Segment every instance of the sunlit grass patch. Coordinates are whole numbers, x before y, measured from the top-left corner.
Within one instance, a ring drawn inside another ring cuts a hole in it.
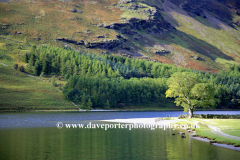
[[[12,68],[0,65],[0,80],[1,78],[0,87],[0,110],[44,110],[49,110],[53,109],[57,110],[62,109],[68,109],[66,110],[77,109],[70,102],[65,99],[62,93],[58,92],[58,90],[52,86],[47,83],[28,76],[18,71],[13,70]]]
[[[227,134],[234,136],[240,137],[240,129],[239,122],[240,124],[240,119],[206,119],[196,118],[193,118],[189,119],[183,119],[183,121],[176,122],[179,124],[190,124],[188,125],[194,124],[198,124],[200,128],[196,128],[193,130],[196,130],[196,134],[202,137],[205,137],[209,139],[214,139],[214,141],[229,142],[237,144],[235,145],[240,145],[240,141],[231,139],[220,135],[214,134],[210,128],[206,126],[209,125],[214,126],[221,129],[221,131]]]

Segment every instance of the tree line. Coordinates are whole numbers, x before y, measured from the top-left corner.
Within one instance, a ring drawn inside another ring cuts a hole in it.
[[[30,54],[25,54],[24,60],[28,63],[28,67],[32,70],[32,74],[39,76],[41,74],[57,74],[62,76],[67,82],[64,88],[64,93],[67,98],[86,107],[99,107],[106,108],[119,107],[119,104],[130,104],[145,105],[154,103],[158,105],[162,105],[168,103],[173,103],[173,99],[166,98],[165,93],[168,88],[166,82],[175,72],[192,72],[210,83],[214,84],[215,90],[215,97],[221,100],[217,105],[223,105],[232,108],[236,108],[239,106],[240,98],[240,65],[233,65],[228,71],[222,71],[219,73],[204,72],[191,69],[187,69],[182,67],[177,67],[172,64],[162,64],[162,63],[124,57],[109,55],[104,55],[100,56],[93,54],[77,52],[69,48],[60,48],[52,46],[32,46],[30,50]]]

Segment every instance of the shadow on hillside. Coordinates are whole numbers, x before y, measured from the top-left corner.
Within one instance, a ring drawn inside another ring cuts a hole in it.
[[[213,60],[217,59],[214,57],[220,57],[227,60],[234,60],[233,58],[227,55],[220,50],[216,47],[208,43],[207,42],[197,38],[193,36],[180,31],[175,35],[177,35],[182,39],[180,40],[186,41],[189,46],[190,47],[183,46],[181,42],[175,41],[175,45],[176,44],[183,47],[187,49],[189,49],[205,56],[209,57]],[[213,56],[214,55],[216,56]]]
[[[220,50],[216,47],[204,41],[193,36],[180,31],[175,30],[174,32],[174,36],[170,35],[171,31],[168,35],[166,39],[165,37],[164,40],[161,35],[153,34],[152,35],[161,41],[164,41],[166,45],[172,45],[174,44],[182,47],[186,49],[200,54],[210,58],[215,61],[217,57],[228,60],[234,60],[233,58],[227,55]],[[135,43],[131,43],[131,46],[136,49],[140,51],[141,50]],[[127,35],[123,35],[126,36],[129,41],[131,41],[132,37],[133,36]],[[148,47],[154,47],[155,44],[152,45]]]
[[[163,4],[164,8],[166,8],[164,12],[169,14],[167,14],[171,22],[172,20],[176,26],[180,26],[179,25],[169,12],[175,12],[178,14],[192,17],[192,18],[206,26],[211,27],[215,29],[222,29],[219,25],[220,22],[216,21],[215,18],[233,27],[233,18],[232,14],[228,8],[226,4],[220,3],[216,1],[209,1],[206,3],[202,0],[195,1],[189,0],[166,0]]]

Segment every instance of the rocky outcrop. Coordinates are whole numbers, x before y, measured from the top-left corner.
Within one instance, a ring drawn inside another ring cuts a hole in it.
[[[122,17],[121,21],[117,23],[105,24],[107,23],[97,24],[91,24],[99,27],[103,27],[108,29],[115,30],[120,33],[115,37],[117,38],[112,40],[104,39],[106,37],[102,35],[94,36],[100,40],[98,42],[82,41],[76,41],[65,38],[60,38],[56,40],[65,42],[72,43],[79,45],[83,45],[88,48],[89,48],[112,49],[116,47],[126,51],[132,50],[121,43],[127,40],[122,36],[127,37],[131,36],[135,41],[140,41],[144,39],[144,38],[139,31],[144,31],[148,34],[162,34],[175,28],[171,26],[171,24],[166,22],[160,13],[159,9],[153,6],[146,4],[144,0],[120,0],[118,4],[113,5],[123,11],[128,13],[130,10],[130,14],[133,13],[133,17],[127,18]],[[77,10],[73,10],[72,12],[77,12]],[[87,31],[86,34],[90,34]]]
[[[120,0],[117,6],[119,9],[124,11],[125,12],[129,12],[133,14],[133,16],[129,18],[122,18],[122,21],[118,23],[106,24],[104,26],[105,28],[112,29],[120,31],[120,33],[127,35],[136,35],[137,31],[144,30],[148,34],[157,34],[166,32],[166,30],[170,31],[169,30],[173,29],[173,28],[170,23],[167,23],[164,19],[160,13],[159,9],[155,7],[147,5],[143,0]],[[134,3],[136,2],[142,2],[140,3]],[[137,40],[136,37],[135,40]]]
[[[70,11],[74,13],[78,12],[79,13],[84,13],[82,11],[75,9],[70,9]]]
[[[70,11],[74,13],[78,12],[77,11],[77,9],[71,9]]]
[[[56,40],[60,41],[74,44],[79,45],[84,45],[84,41],[82,40],[78,41],[70,40],[72,39],[62,38],[57,38]]]
[[[85,40],[85,47],[89,48],[93,48],[108,49],[112,49],[119,46],[121,43],[121,41],[117,39],[115,40],[108,40],[104,42],[86,42]]]
[[[109,25],[106,25],[105,28],[118,30],[119,31],[123,34],[129,35],[133,35],[137,34],[137,30],[142,30],[143,28],[147,34],[151,34],[154,33],[154,34],[166,32],[166,30],[164,29],[172,30],[173,28],[170,23],[168,23],[162,19],[162,20],[157,19],[153,20],[140,20],[135,18],[131,18],[133,19],[128,20],[128,23],[113,23]],[[162,18],[163,17],[159,16],[160,17]]]
[[[71,43],[77,45],[83,45],[87,48],[95,48],[108,49],[112,49],[120,45],[121,43],[121,41],[117,39],[118,40],[107,40],[104,42],[90,42],[81,40],[79,41],[75,41],[70,39],[64,38],[57,38],[56,40],[64,42]]]
[[[160,55],[172,53],[171,52],[166,50],[162,50],[160,51],[156,51],[156,54]]]

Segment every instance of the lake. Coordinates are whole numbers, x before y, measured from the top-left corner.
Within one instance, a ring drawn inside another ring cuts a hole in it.
[[[141,118],[164,117],[168,116],[175,117],[184,113],[180,111],[172,111],[170,112],[64,112],[30,113],[0,113],[0,159],[73,159],[123,159],[139,160],[160,159],[191,159],[195,160],[210,159],[238,159],[240,156],[240,152],[224,148],[211,145],[208,143],[192,139],[187,133],[186,139],[182,138],[177,134],[173,137],[172,133],[177,133],[177,130],[169,129],[158,129],[152,130],[145,128],[131,129],[110,129],[106,130],[99,128],[92,129],[80,128],[65,128],[59,129],[55,126],[57,122],[68,123],[79,123],[87,125],[89,122],[103,124],[97,120],[132,118]],[[240,114],[240,111],[196,111],[195,114]]]

